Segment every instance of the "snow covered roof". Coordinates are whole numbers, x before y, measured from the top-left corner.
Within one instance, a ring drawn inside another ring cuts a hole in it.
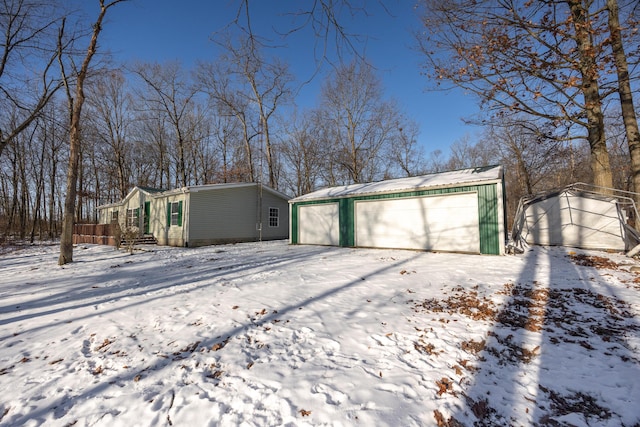
[[[369,183],[355,184],[327,188],[306,194],[290,200],[290,203],[309,200],[340,198],[358,195],[401,192],[406,191],[415,191],[441,187],[451,187],[463,184],[467,185],[477,183],[502,180],[503,166],[495,165],[438,173],[406,178],[402,178]]]

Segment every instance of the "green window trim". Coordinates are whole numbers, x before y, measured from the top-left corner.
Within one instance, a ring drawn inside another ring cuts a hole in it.
[[[176,226],[182,226],[182,211],[183,201],[179,201],[175,202],[167,202],[167,227]],[[173,220],[174,218],[174,214],[176,219],[175,224]],[[174,205],[177,208],[174,211]]]

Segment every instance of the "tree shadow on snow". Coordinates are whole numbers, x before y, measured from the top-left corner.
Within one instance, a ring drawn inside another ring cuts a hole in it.
[[[294,247],[284,253],[252,254],[250,264],[237,263],[236,259],[212,258],[210,267],[196,269],[186,257],[178,261],[183,265],[173,264],[167,267],[167,274],[161,278],[153,280],[140,279],[139,283],[132,280],[123,285],[127,291],[115,294],[113,289],[94,289],[80,279],[74,279],[73,287],[76,291],[70,298],[70,304],[31,314],[4,319],[0,323],[9,324],[34,317],[96,305],[101,305],[136,296],[151,295],[143,300],[138,299],[130,304],[118,304],[114,307],[102,309],[96,314],[86,314],[71,320],[80,323],[84,319],[97,315],[101,316],[137,305],[142,305],[150,301],[169,297],[177,292],[187,292],[214,287],[220,284],[220,280],[238,279],[264,271],[270,272],[294,263],[318,257],[326,258],[327,263],[350,249],[327,247],[306,247],[301,251]],[[211,336],[173,352],[146,362],[144,366],[136,366],[108,377],[105,381],[90,385],[81,390],[75,390],[73,396],[61,396],[49,404],[28,413],[18,414],[7,413],[4,421],[17,425],[36,420],[44,421],[53,413],[57,418],[62,417],[78,402],[83,402],[106,393],[111,389],[138,382],[143,375],[155,375],[162,371],[173,367],[178,368],[184,364],[184,360],[197,350],[216,351],[224,347],[231,339],[241,336],[249,330],[266,324],[278,322],[289,314],[358,286],[364,286],[369,278],[389,270],[397,269],[420,255],[416,255],[372,269],[367,268],[365,274],[347,279],[309,298],[269,311],[264,310],[256,316],[227,330],[211,331]],[[33,307],[45,308],[64,300],[64,293],[60,293],[31,302]],[[201,373],[209,381],[216,381],[221,372],[216,370]],[[143,277],[146,269],[157,268],[156,264],[145,268],[144,263],[134,270],[136,277]],[[49,323],[29,330],[47,328],[53,324]],[[107,281],[109,277],[101,276],[93,280]],[[68,323],[70,319],[66,318],[58,323]],[[122,277],[120,272],[113,279]]]
[[[624,388],[636,382],[631,378],[640,378],[640,360],[628,339],[633,336],[637,338],[640,326],[626,303],[615,295],[615,290],[606,284],[605,271],[586,265],[575,265],[590,258],[577,255],[568,249],[535,247],[526,252],[526,262],[516,282],[504,284],[505,302],[493,317],[495,323],[483,342],[462,343],[462,349],[476,356],[477,365],[467,367],[473,377],[462,389],[463,405],[449,417],[438,411],[434,415],[438,426],[464,426],[525,425],[548,426],[573,425],[609,425],[636,426],[640,421],[637,404],[640,398],[637,387]]]
[[[240,279],[262,268],[273,270],[285,267],[302,259],[327,254],[327,248],[314,248],[306,251],[289,251],[276,257],[272,254],[253,254],[249,263],[215,256],[205,260],[203,265],[197,257],[197,249],[187,250],[193,253],[194,259],[185,256],[167,260],[167,265],[161,265],[124,254],[108,260],[113,262],[108,271],[100,270],[98,275],[84,276],[74,274],[73,265],[67,267],[70,276],[64,280],[64,284],[57,288],[54,283],[26,284],[30,286],[41,286],[50,291],[47,295],[21,302],[19,306],[12,304],[0,306],[0,316],[7,314],[9,316],[0,318],[0,326],[9,327],[13,324],[61,313],[71,313],[75,310],[92,306],[102,308],[80,317],[64,318],[57,322],[50,322],[38,327],[21,330],[22,333],[53,326],[57,324],[83,320],[133,306],[168,297],[180,291],[192,291],[211,288],[220,280]],[[131,303],[108,308],[110,304],[130,299],[135,300]],[[75,265],[79,265],[85,261],[80,256]],[[0,336],[0,342],[12,335]],[[147,295],[146,299],[140,300],[135,298]]]

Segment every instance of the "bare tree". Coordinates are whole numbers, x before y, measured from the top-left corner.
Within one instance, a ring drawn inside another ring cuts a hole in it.
[[[220,165],[215,181],[225,183],[237,181],[242,181],[242,177],[238,175],[238,171],[243,163],[242,156],[242,147],[238,148],[237,141],[241,141],[241,137],[239,134],[240,124],[233,116],[213,110],[215,111],[211,118],[212,123],[212,137],[219,157]]]
[[[126,81],[123,73],[117,70],[113,70],[97,76],[88,88],[87,105],[89,112],[87,119],[95,130],[94,135],[98,142],[93,148],[112,175],[115,175],[119,199],[123,199],[128,192],[131,184],[131,147],[132,143],[129,130],[132,122],[132,101],[131,96],[126,87]]]
[[[544,129],[531,129],[531,122],[523,118],[519,121],[514,117],[496,121],[486,128],[485,132],[477,142],[467,137],[455,142],[450,148],[451,153],[444,169],[453,169],[470,167],[478,165],[501,164],[505,169],[505,180],[508,223],[512,220],[521,197],[541,191],[564,186],[577,181],[586,182],[590,177],[589,153],[583,143],[576,148],[572,141],[559,141],[553,138],[545,138],[541,136],[549,132]]]
[[[206,184],[210,184],[214,181],[219,165],[217,154],[213,142],[211,124],[209,120],[209,116],[202,105],[199,102],[190,113],[188,118],[191,124],[188,128],[187,138],[190,142],[189,147],[189,168],[194,171],[193,179],[195,185]]]
[[[217,62],[216,72],[220,81],[220,74],[230,77],[224,80],[234,88],[226,88],[226,105],[231,99],[230,94],[232,93],[237,105],[251,107],[259,121],[252,126],[257,129],[260,139],[262,153],[266,162],[269,186],[277,189],[276,170],[276,155],[272,138],[272,127],[276,113],[281,106],[290,101],[291,95],[290,85],[294,79],[288,70],[288,66],[277,58],[267,58],[263,53],[265,49],[255,36],[242,34],[235,36],[229,32],[218,36],[215,40],[225,50]],[[213,77],[209,68],[208,78],[205,78],[205,82]],[[218,95],[218,102],[225,102]],[[222,94],[218,90],[213,93]],[[232,108],[238,111],[238,106]]]
[[[640,133],[633,100],[628,63],[623,42],[622,28],[620,23],[618,1],[616,0],[607,0],[606,5],[608,12],[608,24],[612,53],[616,70],[618,83],[618,92],[620,100],[621,109],[629,150],[631,164],[633,191],[640,192]],[[640,199],[635,201],[640,204]]]
[[[176,184],[180,186],[187,186],[189,182],[189,172],[187,168],[187,145],[191,142],[187,139],[189,128],[194,123],[189,121],[189,115],[195,107],[194,98],[198,92],[195,86],[190,83],[178,61],[164,64],[138,64],[135,68],[135,72],[143,81],[149,92],[143,98],[147,109],[157,114],[163,114],[170,125],[176,148]]]
[[[399,111],[395,103],[382,99],[383,91],[380,81],[375,75],[371,66],[364,63],[352,62],[350,65],[339,67],[322,88],[320,111],[329,133],[326,143],[330,145],[331,155],[335,160],[335,164],[347,174],[348,183],[357,183],[380,179],[384,174],[378,162],[382,155],[397,138],[399,130]]]
[[[323,170],[326,164],[327,148],[325,143],[319,139],[316,131],[319,127],[312,122],[318,119],[318,115],[311,112],[298,120],[292,119],[282,145],[282,155],[288,167],[285,174],[285,181],[287,185],[287,189],[292,195],[297,196],[311,192],[320,184]]]
[[[220,115],[235,118],[239,125],[245,160],[243,170],[239,175],[251,182],[256,182],[256,175],[254,163],[254,139],[260,135],[259,129],[252,125],[254,121],[248,98],[235,85],[230,76],[228,65],[221,61],[214,63],[200,63],[197,72],[197,78],[201,88],[207,95],[211,105]]]
[[[42,174],[47,176],[48,195],[48,236],[52,239],[59,234],[60,220],[62,216],[59,208],[62,192],[59,184],[62,179],[62,171],[60,165],[67,154],[66,149],[65,139],[68,135],[68,123],[59,117],[66,117],[64,111],[64,107],[61,103],[54,100],[46,106],[40,119],[41,121],[40,128],[42,132],[41,140],[43,145],[47,146],[45,162],[42,166]]]
[[[287,66],[277,61],[270,64],[262,62],[259,58],[255,58],[258,68],[256,69],[249,66],[244,67],[244,76],[247,80],[251,88],[251,92],[260,118],[260,129],[264,146],[268,172],[269,182],[269,186],[273,188],[278,188],[276,177],[276,157],[274,151],[271,134],[271,120],[280,104],[287,101],[290,94],[287,85],[292,79],[291,75],[288,73]]]
[[[55,41],[56,27],[61,18],[61,14],[56,8],[56,3],[36,0],[4,0],[0,6],[0,110],[4,113],[0,113],[0,156],[8,144],[20,133],[29,127],[61,86],[61,80],[52,69],[57,57]],[[12,112],[20,111],[18,116],[12,118]]]
[[[364,35],[348,30],[348,21],[358,16],[367,17],[367,10],[362,2],[355,2],[351,0],[314,0],[291,8],[286,14],[290,25],[280,28],[275,28],[276,35],[284,39],[292,37],[303,31],[309,31],[314,35],[315,44],[308,48],[313,51],[316,66],[314,76],[319,72],[325,62],[332,64],[342,63],[345,58],[354,58],[361,61],[365,59],[362,50],[368,40]],[[256,33],[252,24],[251,0],[238,0],[238,6],[235,18],[231,24],[218,33],[223,34],[228,32],[231,26],[237,27],[252,43],[252,49],[260,44],[264,47],[273,47],[278,45],[279,41],[273,41],[263,35]],[[378,6],[390,14],[383,1],[369,3],[369,9]]]
[[[63,53],[64,22],[59,32],[58,43],[59,49],[58,56],[63,80],[67,95],[69,110],[69,132],[70,148],[66,187],[67,191],[65,198],[63,223],[61,235],[59,265],[63,265],[73,261],[73,229],[76,204],[76,197],[81,144],[82,109],[85,101],[84,84],[90,70],[90,65],[97,49],[98,38],[102,29],[102,23],[107,12],[112,6],[127,0],[114,0],[108,3],[103,0],[99,0],[100,10],[96,20],[93,24],[88,49],[79,69],[74,68],[70,74],[64,64]]]
[[[402,175],[409,177],[425,173],[427,168],[424,156],[424,148],[418,144],[419,127],[416,122],[405,120],[405,124],[399,123],[397,138],[391,145],[389,154],[392,161],[392,165],[399,168]]]
[[[134,149],[132,161],[137,165],[141,166],[148,160],[151,171],[148,174],[149,183],[144,184],[144,180],[141,180],[142,176],[138,176],[136,181],[141,185],[148,185],[152,182],[157,188],[168,188],[172,185],[171,180],[169,153],[170,140],[168,120],[162,111],[147,110],[137,114],[134,127],[135,139]]]
[[[491,152],[482,141],[472,142],[470,136],[466,135],[450,145],[450,153],[449,158],[446,164],[446,169],[453,170],[489,165],[497,163]]]
[[[609,92],[601,90],[601,65],[606,62],[600,10],[594,10],[596,2],[576,0],[537,2],[510,0],[499,1],[489,0],[480,1],[462,0],[444,2],[425,0],[423,14],[424,32],[418,37],[422,52],[426,58],[425,73],[437,81],[452,83],[476,94],[499,115],[522,113],[542,123],[537,127],[546,127],[546,123],[562,129],[561,123],[570,122],[584,129],[582,135],[589,143],[594,184],[607,187],[612,187],[612,176],[606,144],[602,105]],[[555,134],[556,138],[577,137],[575,133],[569,135]]]

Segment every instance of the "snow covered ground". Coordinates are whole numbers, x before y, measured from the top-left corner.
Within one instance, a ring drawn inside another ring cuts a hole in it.
[[[84,245],[75,248],[73,264],[57,267],[58,246],[0,247],[0,426],[96,426],[236,426],[374,426],[464,426],[513,425],[637,426],[640,422],[640,276],[629,270],[639,263],[620,254],[537,247],[516,256],[487,256],[288,245],[282,241],[186,249],[149,246],[133,255],[104,246]]]

